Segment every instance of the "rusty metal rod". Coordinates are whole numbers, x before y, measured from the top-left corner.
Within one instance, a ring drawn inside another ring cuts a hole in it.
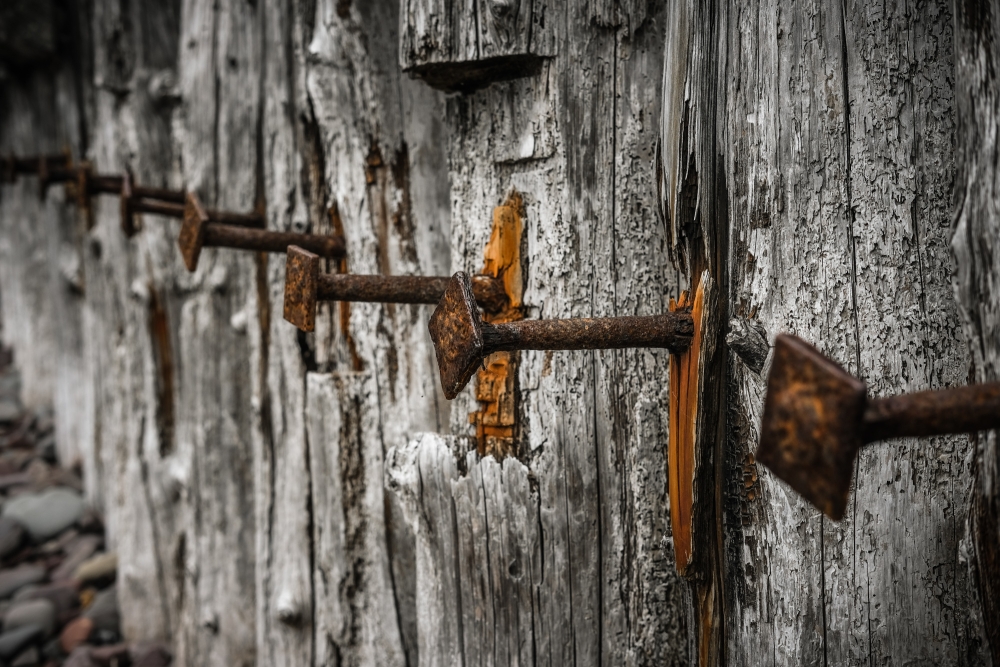
[[[184,214],[184,207],[183,203],[177,203],[170,201],[165,201],[154,199],[137,199],[130,202],[131,211],[137,213],[145,213],[154,214],[177,218],[182,218]]]
[[[297,245],[322,257],[337,258],[344,256],[345,250],[343,239],[338,236],[329,236],[272,231],[211,222],[205,225],[202,247],[221,247],[266,252],[276,252],[285,253],[289,245]]]
[[[123,177],[119,175],[96,174],[92,174],[86,179],[88,194],[120,194],[122,187]]]
[[[132,196],[141,199],[150,199],[183,204],[184,203],[186,194],[184,190],[176,190],[165,188],[142,186],[136,185],[132,187]]]
[[[1000,428],[1000,382],[948,389],[927,391],[869,400],[864,413],[862,435],[864,442],[868,443],[889,438],[904,437],[914,437],[974,432],[989,429]]]
[[[317,300],[417,304],[438,304],[451,279],[447,277],[396,276],[338,274],[320,274],[317,285]],[[507,304],[507,298],[501,279],[480,275],[472,277],[472,290],[478,304],[488,312],[498,312]]]
[[[537,350],[614,349],[637,347],[656,347],[668,349],[675,352],[683,352],[690,344],[693,328],[691,314],[683,312],[671,312],[652,316],[627,316],[611,318],[593,318],[538,320],[528,320],[497,324],[481,323],[484,348],[487,354],[498,351]]]
[[[444,294],[430,319],[428,326],[435,349],[442,385],[446,398],[453,399],[466,385],[485,357],[497,351],[538,350],[610,349],[636,347],[659,347],[679,354],[689,349],[694,333],[692,314],[686,310],[651,316],[629,316],[618,318],[539,320],[491,324],[483,321],[476,306],[471,283],[467,275],[459,272],[450,279]]]

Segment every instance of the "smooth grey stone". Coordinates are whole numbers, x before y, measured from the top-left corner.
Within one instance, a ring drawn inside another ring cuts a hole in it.
[[[35,625],[39,626],[43,629],[45,637],[51,636],[55,629],[56,612],[55,605],[49,600],[45,599],[24,600],[13,605],[4,617],[4,630],[8,631],[19,627]]]
[[[25,532],[21,524],[11,517],[4,516],[0,518],[0,559],[4,558],[13,553],[22,545],[25,536]]]
[[[38,665],[40,662],[40,654],[37,648],[32,646],[18,655],[11,663],[11,667],[30,667]]]
[[[36,625],[29,625],[20,627],[0,634],[0,658],[9,660],[20,653],[24,647],[41,636],[43,632],[43,628]]]
[[[15,603],[21,601],[43,599],[50,601],[54,606],[57,614],[65,613],[77,608],[79,604],[79,596],[77,584],[71,581],[63,581],[41,586],[27,586],[21,589],[14,597]]]
[[[63,664],[63,667],[96,667],[97,664],[90,657],[92,648],[88,646],[80,646],[74,650]]]
[[[0,400],[0,422],[12,422],[16,420],[22,415],[23,411],[18,402],[9,399],[7,400]]]
[[[3,508],[3,515],[8,516],[20,522],[36,542],[42,542],[60,533],[74,524],[81,516],[85,506],[82,496],[77,492],[65,487],[55,487],[39,493],[22,494],[8,501]]]
[[[83,614],[92,621],[95,629],[118,633],[120,629],[120,621],[116,585],[97,593],[93,602]]]
[[[117,569],[117,556],[115,552],[108,552],[99,554],[88,559],[79,565],[76,569],[73,577],[81,582],[88,582],[99,581],[107,579],[114,579]]]
[[[13,569],[0,570],[0,599],[8,598],[24,586],[37,583],[43,581],[46,575],[46,571],[44,567],[33,565],[22,565]]]
[[[66,546],[66,558],[51,574],[51,578],[54,582],[72,578],[79,567],[90,559],[102,542],[101,536],[88,534],[79,536]]]
[[[133,663],[131,667],[168,667],[172,662],[172,654],[166,645],[158,642],[150,642],[137,645],[131,651]]]

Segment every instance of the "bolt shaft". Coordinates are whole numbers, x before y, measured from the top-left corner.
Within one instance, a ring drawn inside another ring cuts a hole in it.
[[[507,350],[559,350],[652,347],[666,348],[674,352],[682,352],[688,348],[693,334],[693,326],[690,314],[685,312],[672,312],[653,316],[631,316],[611,318],[578,319],[529,320],[497,324],[482,323],[483,349],[488,353]]]
[[[447,277],[392,276],[337,274],[320,274],[317,286],[317,299],[325,301],[348,301],[389,303],[434,304],[439,302],[451,279]],[[507,297],[500,280],[489,276],[475,276],[472,280],[472,290],[478,304],[489,312],[498,312],[507,304]]]
[[[894,437],[925,436],[972,432],[1000,427],[1000,383],[992,383],[941,390],[920,392],[869,400],[865,411],[862,431],[864,442],[870,442]]]
[[[99,193],[110,194],[120,194],[123,180],[121,176],[93,174],[88,178],[87,183],[89,194],[95,194]]]
[[[345,254],[343,239],[337,236],[325,236],[272,231],[217,223],[209,223],[205,227],[202,245],[206,247],[223,247],[268,252],[286,252],[289,245],[297,245],[322,257],[339,258]]]
[[[174,190],[170,189],[144,186],[133,186],[132,191],[132,196],[141,199],[152,199],[166,202],[179,203],[183,204],[185,200],[185,192],[182,190]]]
[[[184,213],[184,205],[169,201],[165,201],[153,199],[140,199],[133,202],[131,205],[133,211],[139,213],[146,213],[162,215],[167,217],[182,218]]]

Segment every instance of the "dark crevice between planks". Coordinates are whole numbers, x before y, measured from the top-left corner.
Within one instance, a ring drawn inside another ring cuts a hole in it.
[[[535,76],[541,73],[546,57],[533,54],[514,54],[461,62],[445,62],[417,65],[404,70],[413,78],[420,79],[433,88],[450,93],[471,93],[486,87],[493,83]]]
[[[146,424],[145,415],[141,418],[136,447],[136,457],[138,461],[145,503],[150,520],[153,555],[156,566],[156,581],[166,637],[172,637],[172,630],[166,579],[166,571],[162,559],[160,527],[160,523],[157,516],[150,486],[149,473],[149,467],[143,446]]]
[[[840,11],[840,44],[843,108],[846,210],[851,279],[851,319],[854,331],[855,353],[854,361],[857,375],[862,378],[863,369],[861,363],[860,343],[861,331],[858,315],[857,286],[857,251],[855,241],[855,213],[853,203],[852,178],[851,127],[851,106],[849,76],[849,54],[846,16],[848,11],[847,0],[841,0]],[[825,542],[826,515],[820,514],[820,593],[823,653],[823,661],[824,667],[828,664],[828,633],[827,610],[828,604],[825,575],[826,565]],[[866,590],[869,600],[866,611],[867,616],[869,664],[874,664],[873,634],[871,626],[870,577],[866,577]],[[858,523],[854,521],[851,528],[855,542]],[[851,486],[857,487],[856,474]],[[856,497],[856,488],[852,494],[852,498]],[[855,513],[857,508],[855,502],[854,507]]]
[[[148,321],[155,373],[154,381],[156,396],[156,407],[155,414],[160,457],[163,458],[175,451],[175,372],[170,327],[166,310],[155,285],[151,283],[148,286],[149,298]]]

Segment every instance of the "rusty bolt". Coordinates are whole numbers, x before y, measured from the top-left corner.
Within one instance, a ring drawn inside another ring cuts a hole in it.
[[[68,150],[61,153],[24,157],[6,156],[0,162],[0,181],[10,183],[15,182],[19,174],[33,174],[38,175],[43,170],[68,168],[72,162]]]
[[[757,459],[811,503],[834,520],[840,520],[846,510],[855,460],[859,449],[867,443],[890,438],[964,433],[1000,427],[1000,383],[914,393],[879,399],[868,398],[866,385],[803,340],[792,335],[779,335],[775,341],[773,361],[768,381]]]
[[[146,213],[183,219],[187,208],[194,205],[188,202],[186,191],[135,185],[130,174],[123,175],[121,194],[121,223],[123,232],[128,236],[134,235],[138,229],[135,219],[135,214]],[[264,216],[258,213],[239,213],[204,209],[209,221],[248,227],[263,227],[265,223]]]
[[[296,246],[290,246],[287,251],[284,308],[284,318],[305,332],[315,330],[316,301],[348,301],[389,303],[438,304],[451,278],[445,277],[397,276],[335,274],[320,273],[319,256]],[[501,312],[509,302],[501,280],[490,276],[481,275],[472,278],[472,290],[478,305],[488,312]]]
[[[693,332],[693,322],[689,312],[679,311],[659,315],[588,319],[541,320],[491,324],[482,322],[475,304],[471,283],[467,275],[459,271],[452,277],[439,304],[430,318],[429,329],[435,348],[443,388],[447,399],[453,399],[463,389],[485,357],[497,351],[528,350],[563,350],[650,347],[665,348],[677,354],[689,348]]]
[[[185,208],[182,227],[178,241],[186,266],[192,272],[196,270],[202,247],[222,247],[263,252],[286,252],[289,246],[298,245],[326,258],[339,258],[345,255],[345,246],[342,236],[327,236],[271,231],[212,221],[194,193],[188,193]],[[220,215],[225,219],[244,215],[225,212]]]

